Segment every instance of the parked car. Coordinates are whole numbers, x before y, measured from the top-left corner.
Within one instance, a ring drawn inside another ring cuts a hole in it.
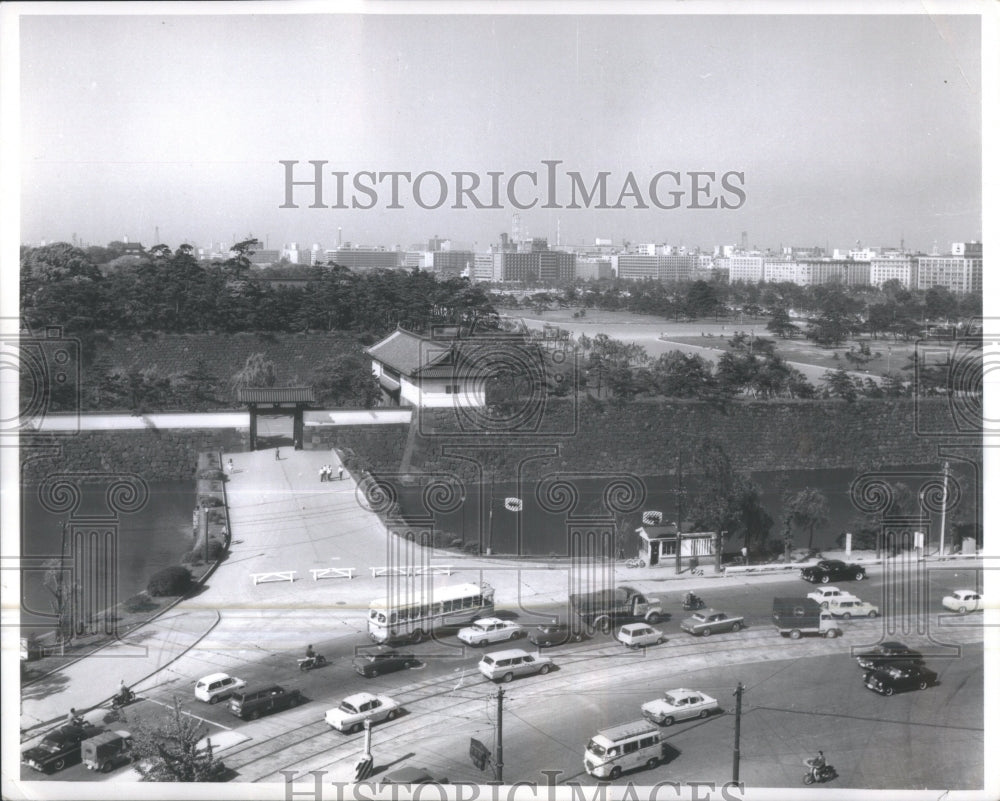
[[[856,564],[848,564],[840,560],[821,560],[815,565],[806,567],[801,570],[800,577],[810,582],[828,584],[831,580],[850,579],[858,581],[866,579],[866,571],[864,567]]]
[[[838,597],[830,600],[827,604],[830,613],[835,617],[847,619],[864,617],[873,618],[879,616],[879,608],[869,602],[851,597]]]
[[[508,649],[492,652],[483,656],[478,665],[478,670],[489,680],[509,682],[519,676],[532,675],[536,673],[546,674],[550,671],[553,665],[550,658],[530,653],[522,649]]]
[[[79,725],[74,724],[60,727],[47,733],[38,744],[22,752],[22,762],[36,771],[47,773],[60,771],[68,765],[81,761],[81,742],[100,733],[102,729],[89,724]]]
[[[821,608],[828,608],[830,601],[835,599],[842,600],[859,600],[855,595],[843,591],[836,587],[827,585],[816,589],[808,593],[807,597],[817,602]]]
[[[705,718],[719,709],[718,700],[700,692],[682,688],[666,691],[662,697],[643,704],[641,708],[643,716],[652,722],[666,726],[672,725],[675,721],[698,717]]]
[[[448,784],[449,782],[447,778],[436,779],[426,768],[420,767],[412,767],[406,766],[385,774],[379,785],[392,784]]]
[[[641,623],[624,624],[616,634],[616,639],[630,648],[634,648],[663,643],[666,639],[663,632],[647,624]]]
[[[740,616],[730,616],[724,612],[712,608],[695,612],[680,623],[680,629],[694,635],[706,636],[725,631],[740,631],[744,625],[744,618]]]
[[[252,688],[246,688],[234,691],[230,697],[229,704],[229,709],[232,714],[240,718],[253,720],[259,718],[263,714],[269,714],[276,711],[281,711],[296,706],[305,700],[298,689],[287,690],[279,685],[266,685]]]
[[[81,747],[82,760],[85,767],[90,770],[106,773],[120,766],[132,761],[133,757],[131,732],[123,730],[116,730],[103,732],[82,742]]]
[[[513,640],[526,635],[522,626],[514,622],[492,617],[477,620],[470,626],[460,629],[457,635],[459,640],[471,646],[484,646],[491,643]]]
[[[918,663],[923,661],[921,654],[909,648],[904,644],[892,641],[888,641],[877,645],[874,649],[857,655],[856,659],[859,666],[867,670],[875,669],[884,665],[889,665],[907,663]]]
[[[964,614],[968,612],[979,610],[983,608],[983,603],[981,595],[977,592],[972,590],[957,590],[948,595],[943,598],[942,603],[945,608]]]
[[[528,640],[539,648],[563,644],[569,642],[580,642],[589,635],[579,629],[575,630],[567,623],[557,623],[555,624],[542,624],[530,630],[528,634]]]
[[[365,719],[374,722],[395,719],[401,712],[401,705],[389,696],[362,692],[349,696],[343,700],[339,706],[328,710],[325,714],[325,720],[332,727],[342,732],[351,733],[359,731],[363,728]]]
[[[886,696],[893,696],[896,692],[916,689],[923,690],[935,684],[937,679],[937,674],[925,666],[917,664],[902,664],[886,666],[869,671],[865,677],[865,685],[870,689]]]
[[[419,663],[417,658],[413,653],[397,651],[387,646],[377,646],[357,654],[353,660],[354,671],[367,678],[377,677],[382,674],[415,666]]]
[[[196,683],[194,693],[196,698],[207,703],[214,704],[229,697],[237,690],[244,688],[247,684],[244,680],[230,676],[224,673],[215,673],[204,677]]]

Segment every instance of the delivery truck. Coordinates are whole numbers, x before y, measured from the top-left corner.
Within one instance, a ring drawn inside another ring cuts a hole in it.
[[[822,609],[819,603],[809,598],[796,598],[782,597],[773,599],[772,616],[775,627],[781,635],[796,639],[805,634],[816,634],[831,638],[840,636],[842,632],[832,614],[827,610]]]
[[[658,623],[663,617],[659,599],[647,597],[632,587],[619,585],[619,588],[569,595],[571,608],[587,626],[598,628],[609,633],[616,624],[622,622],[643,621],[653,624]]]

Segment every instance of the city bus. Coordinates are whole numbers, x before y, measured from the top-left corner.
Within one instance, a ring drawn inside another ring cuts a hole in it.
[[[370,638],[377,643],[408,641],[414,643],[419,642],[436,628],[444,626],[461,626],[494,613],[493,595],[495,590],[487,583],[479,584],[467,583],[433,588],[426,592],[401,593],[398,597],[376,599],[370,605],[368,628]]]

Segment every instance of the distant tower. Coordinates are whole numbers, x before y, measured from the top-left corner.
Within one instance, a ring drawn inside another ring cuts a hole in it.
[[[337,246],[339,250],[342,246],[342,227],[338,227]]]
[[[557,230],[556,245],[558,248],[561,244],[561,220],[557,219]]]
[[[158,226],[155,227],[154,240],[154,244],[160,244],[160,234]]]
[[[512,217],[512,229],[511,234],[513,242],[517,245],[522,241],[521,220],[519,213],[515,212]]]

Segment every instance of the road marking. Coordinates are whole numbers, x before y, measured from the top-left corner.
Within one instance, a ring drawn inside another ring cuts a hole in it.
[[[208,719],[199,716],[182,709],[180,710],[181,714],[186,715],[207,724],[213,725],[231,732],[232,728]],[[151,698],[142,699],[162,706],[166,708],[172,708],[174,704],[170,704]]]

